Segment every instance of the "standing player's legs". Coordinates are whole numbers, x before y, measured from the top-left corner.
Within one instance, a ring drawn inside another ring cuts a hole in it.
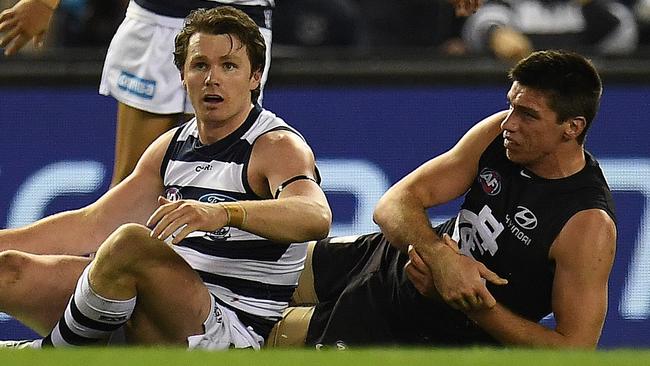
[[[83,270],[90,262],[89,258],[71,256],[49,255],[36,255],[11,250],[0,253],[0,310],[11,315],[41,335],[47,334],[54,326],[66,307],[79,276]]]
[[[132,172],[137,162],[147,147],[158,137],[178,124],[183,115],[179,114],[173,114],[161,115],[148,112],[134,108],[122,103],[118,103],[118,109],[116,135],[115,156],[113,175],[111,186],[115,186]]]
[[[264,88],[267,80],[270,68],[271,58],[272,34],[272,30],[269,28],[260,27],[259,29],[264,39],[266,47],[266,51],[265,56],[266,56],[266,60],[264,68],[262,75],[260,86],[260,94],[258,100],[258,104],[262,105],[263,99]]]
[[[132,0],[127,9],[125,18],[112,39],[105,59],[99,91],[103,95],[110,95],[118,101],[118,109],[116,131],[115,163],[112,182],[113,186],[130,174],[146,147],[159,136],[179,123],[183,117],[183,113],[192,113],[182,85],[179,72],[173,62],[174,38],[183,25],[183,19],[158,15],[141,7]]]

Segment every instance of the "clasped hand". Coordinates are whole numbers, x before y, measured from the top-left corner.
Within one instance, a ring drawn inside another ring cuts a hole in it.
[[[171,201],[165,198],[159,196],[158,201],[160,207],[154,212],[146,223],[147,227],[152,228],[150,236],[165,241],[172,235],[172,244],[177,244],[192,232],[198,230],[210,232],[220,229],[227,224],[227,215],[225,209],[218,204],[201,202],[193,200],[185,200]]]
[[[492,308],[496,305],[496,301],[485,285],[485,280],[497,285],[506,285],[507,281],[488,269],[485,265],[467,256],[460,254],[457,243],[446,234],[442,238],[445,245],[439,248],[436,253],[436,258],[432,259],[432,263],[427,264],[411,245],[408,250],[409,260],[405,266],[405,270],[408,278],[422,295],[432,298],[438,296],[449,305],[455,309],[466,312]]]

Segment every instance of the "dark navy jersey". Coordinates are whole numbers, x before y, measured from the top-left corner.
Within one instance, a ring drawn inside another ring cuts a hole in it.
[[[497,137],[480,157],[478,174],[466,196],[458,216],[434,228],[439,234],[448,233],[458,241],[464,254],[472,256],[510,282],[505,286],[487,286],[498,302],[531,321],[538,321],[551,312],[551,292],[555,265],[549,258],[550,247],[568,220],[579,211],[593,208],[602,209],[614,218],[611,194],[598,164],[590,154],[585,151],[586,165],[580,172],[562,179],[544,179],[507,159],[502,137]],[[399,344],[451,346],[484,344],[495,345],[500,343],[484,331],[462,313],[443,303],[423,297],[406,276],[404,268],[409,256],[390,245],[381,232],[362,236],[331,238],[317,242],[312,259],[315,289],[319,300],[309,324],[307,343],[370,345]]]
[[[557,179],[546,179],[538,176],[507,158],[503,144],[503,139],[500,135],[493,141],[480,158],[477,176],[466,196],[456,220],[452,237],[458,241],[462,252],[485,264],[488,268],[509,281],[508,285],[498,286],[488,284],[488,288],[498,301],[516,313],[536,322],[551,312],[551,293],[554,274],[554,263],[549,258],[550,247],[569,219],[579,211],[590,209],[602,209],[615,220],[612,196],[599,165],[590,153],[585,151],[586,166],[580,171],[568,177]]]

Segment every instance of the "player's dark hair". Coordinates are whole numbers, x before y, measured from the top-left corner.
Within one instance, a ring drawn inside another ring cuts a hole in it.
[[[577,53],[557,50],[536,51],[522,60],[510,71],[509,76],[512,81],[516,81],[525,86],[540,90],[548,93],[549,106],[557,115],[558,123],[562,123],[568,119],[581,116],[585,118],[586,125],[583,131],[576,139],[578,143],[583,144],[588,130],[598,110],[602,91],[602,83],[599,75],[592,62]]]
[[[226,34],[236,37],[246,49],[251,66],[251,73],[258,72],[263,72],[266,59],[266,45],[257,25],[246,13],[229,6],[222,6],[208,9],[198,9],[191,12],[186,19],[184,26],[175,39],[174,62],[177,68],[182,71],[186,60],[189,40],[193,34],[204,33],[217,35]],[[251,101],[255,103],[260,95],[260,85],[251,94]]]

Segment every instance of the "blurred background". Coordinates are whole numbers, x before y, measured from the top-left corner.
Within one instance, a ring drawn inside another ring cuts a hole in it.
[[[514,62],[535,49],[550,48],[573,49],[589,56],[602,74],[605,87],[601,108],[585,145],[600,160],[614,194],[617,207],[619,236],[617,255],[610,282],[609,312],[601,341],[601,347],[650,347],[650,146],[650,0],[606,1],[551,0],[486,1],[477,13],[467,18],[456,18],[452,7],[444,0],[277,0],[273,16],[273,56],[263,104],[302,132],[315,150],[323,178],[323,185],[335,213],[332,236],[377,231],[370,217],[378,197],[391,185],[426,160],[450,148],[469,127],[483,117],[506,107],[507,72]],[[113,164],[116,100],[98,95],[97,90],[106,48],[128,5],[124,0],[61,0],[44,49],[37,51],[27,48],[12,58],[0,57],[0,226],[18,227],[50,214],[90,203],[108,189]],[[12,319],[0,314],[0,340],[34,336]],[[438,222],[454,214],[460,202],[454,202],[431,211],[431,219]],[[15,0],[0,0],[0,10],[12,6]]]

